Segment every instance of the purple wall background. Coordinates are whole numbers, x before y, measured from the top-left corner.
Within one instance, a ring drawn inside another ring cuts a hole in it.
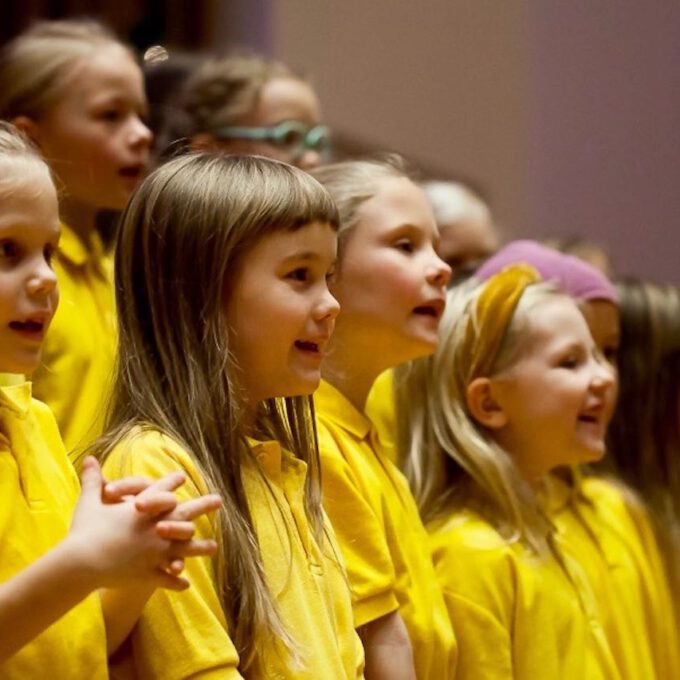
[[[529,25],[531,83],[529,167],[528,186],[530,194],[529,224],[537,235],[557,230],[590,233],[608,245],[620,270],[639,273],[654,279],[680,281],[680,5],[673,3],[550,3],[537,1],[530,4]]]
[[[404,153],[427,168],[441,169],[443,175],[466,176],[485,189],[507,236],[587,235],[610,251],[617,271],[680,284],[680,74],[680,2],[568,2],[480,0],[425,0],[415,3],[386,0],[284,0],[234,0],[217,34],[248,36],[245,41],[308,72],[318,90],[328,122],[347,137]]]

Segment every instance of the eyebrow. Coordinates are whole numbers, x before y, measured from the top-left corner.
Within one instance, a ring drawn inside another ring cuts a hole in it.
[[[305,261],[316,260],[320,259],[320,254],[313,251],[301,251],[282,258],[284,263],[294,261]]]

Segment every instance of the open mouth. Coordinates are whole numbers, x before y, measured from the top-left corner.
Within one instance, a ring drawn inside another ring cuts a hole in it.
[[[434,318],[439,318],[439,310],[432,306],[427,305],[419,306],[413,309],[413,313],[425,316],[430,316]]]
[[[311,352],[318,353],[320,350],[318,344],[310,341],[296,340],[294,344],[297,348],[307,352]]]
[[[129,166],[131,167],[126,167],[119,170],[119,174],[124,177],[131,179],[136,179],[140,178],[142,174],[143,168],[142,166]]]
[[[31,320],[25,321],[13,321],[9,323],[9,327],[13,330],[26,335],[39,337],[43,334],[46,324],[42,322]]]

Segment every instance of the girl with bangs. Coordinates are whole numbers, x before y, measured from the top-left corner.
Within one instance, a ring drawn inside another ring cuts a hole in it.
[[[318,183],[301,170],[265,158],[199,154],[173,159],[145,179],[123,215],[115,257],[120,354],[107,432],[92,448],[111,477],[127,474],[155,476],[182,469],[189,478],[185,491],[190,497],[211,490],[222,495],[225,504],[216,521],[197,522],[198,535],[218,539],[218,558],[196,560],[186,568],[192,592],[150,598],[134,631],[131,646],[117,671],[146,678],[227,677],[270,678],[354,678],[362,676],[363,652],[353,629],[349,593],[331,530],[321,509],[318,452],[309,396],[319,383],[321,361],[339,309],[326,284],[335,263],[337,212],[329,196]]]

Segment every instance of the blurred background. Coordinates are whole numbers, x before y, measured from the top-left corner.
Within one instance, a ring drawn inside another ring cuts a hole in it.
[[[680,104],[680,2],[567,2],[483,0],[193,0],[25,0],[4,5],[0,39],[3,43],[38,18],[92,16],[103,20],[142,52],[156,43],[172,49],[225,52],[243,46],[281,59],[309,77],[320,95],[325,119],[332,128],[340,154],[400,151],[427,177],[466,180],[489,201],[505,238],[581,235],[600,243],[609,253],[617,272],[680,284]]]

